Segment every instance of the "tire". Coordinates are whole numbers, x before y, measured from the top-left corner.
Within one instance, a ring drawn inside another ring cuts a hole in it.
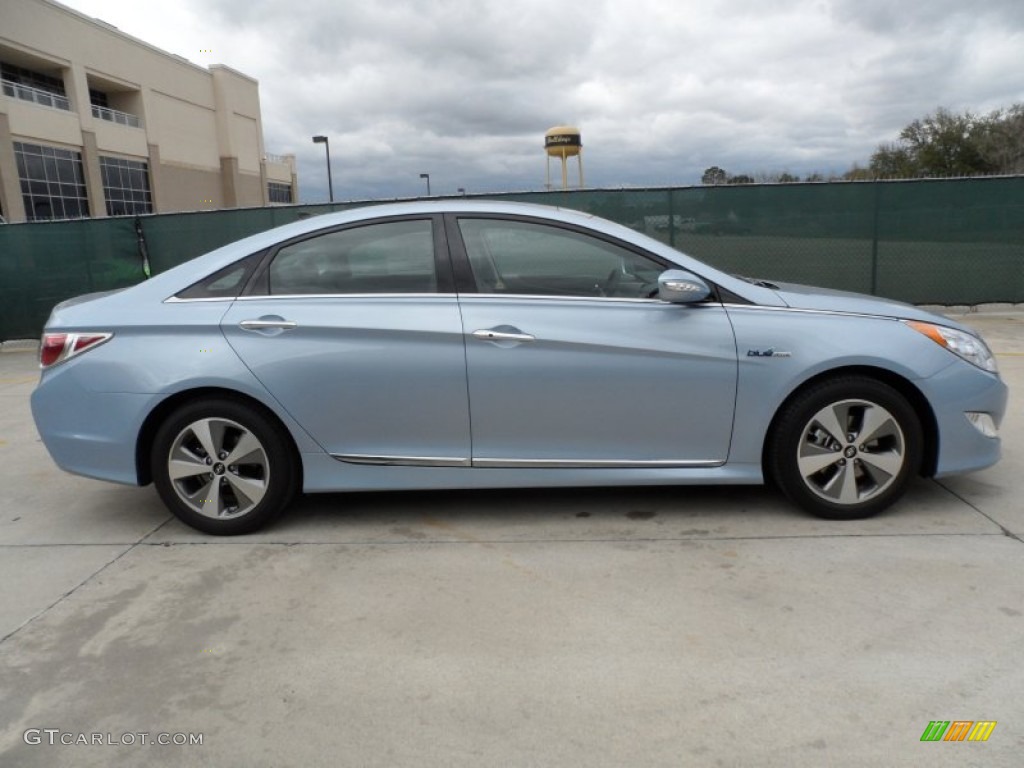
[[[818,517],[837,520],[849,520],[869,517],[884,510],[901,497],[911,478],[921,469],[923,432],[917,413],[899,392],[878,380],[862,376],[849,376],[826,380],[798,393],[780,411],[769,439],[766,460],[769,475],[790,500]]]
[[[205,399],[182,406],[166,419],[155,436],[151,458],[152,478],[161,498],[170,511],[189,526],[213,535],[235,535],[253,532],[267,524],[287,507],[298,485],[298,473],[289,435],[278,425],[252,407],[231,399]]]

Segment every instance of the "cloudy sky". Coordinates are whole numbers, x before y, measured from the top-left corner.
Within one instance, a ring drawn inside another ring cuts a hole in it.
[[[328,197],[323,146],[311,144],[314,133],[330,136],[336,199],[409,196],[424,191],[420,173],[429,173],[434,194],[539,189],[545,184],[544,131],[568,122],[582,129],[587,186],[694,185],[707,167],[717,164],[733,174],[786,171],[796,174],[840,172],[866,160],[879,142],[893,140],[904,125],[940,106],[983,113],[1024,100],[1024,0],[485,0],[167,0],[158,4],[133,0],[63,0],[65,4],[202,66],[221,62],[259,79],[266,151],[297,154],[301,201],[314,203]]]

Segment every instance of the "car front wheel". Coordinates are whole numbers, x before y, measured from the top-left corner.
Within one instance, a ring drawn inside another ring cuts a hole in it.
[[[819,517],[831,519],[857,519],[877,514],[898,499],[920,467],[923,437],[920,422],[913,408],[897,390],[873,378],[851,376],[824,381],[799,394],[785,406],[778,419],[769,444],[768,465],[772,477],[791,500]]]
[[[266,524],[286,507],[294,493],[296,470],[287,435],[268,418],[250,406],[228,399],[212,399],[191,403],[178,409],[163,423],[156,435],[151,458],[154,483],[163,501],[174,514],[190,526],[210,534],[233,535],[252,532]]]

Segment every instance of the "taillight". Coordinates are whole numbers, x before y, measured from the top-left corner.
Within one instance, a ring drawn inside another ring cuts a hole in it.
[[[49,367],[58,361],[63,353],[67,338],[67,334],[44,334],[42,338],[40,352],[40,366],[43,368]]]
[[[40,349],[40,367],[44,369],[61,362],[90,349],[112,338],[113,334],[109,333],[89,332],[82,333],[43,333]]]

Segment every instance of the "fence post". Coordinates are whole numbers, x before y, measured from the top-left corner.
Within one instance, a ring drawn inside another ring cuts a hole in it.
[[[668,223],[669,245],[675,248],[675,223],[674,200],[674,190],[670,187],[667,191],[668,203]]]
[[[881,182],[877,180],[872,182],[873,186],[873,212],[872,235],[871,262],[871,270],[870,293],[877,296],[878,268],[878,255],[879,223]]]

